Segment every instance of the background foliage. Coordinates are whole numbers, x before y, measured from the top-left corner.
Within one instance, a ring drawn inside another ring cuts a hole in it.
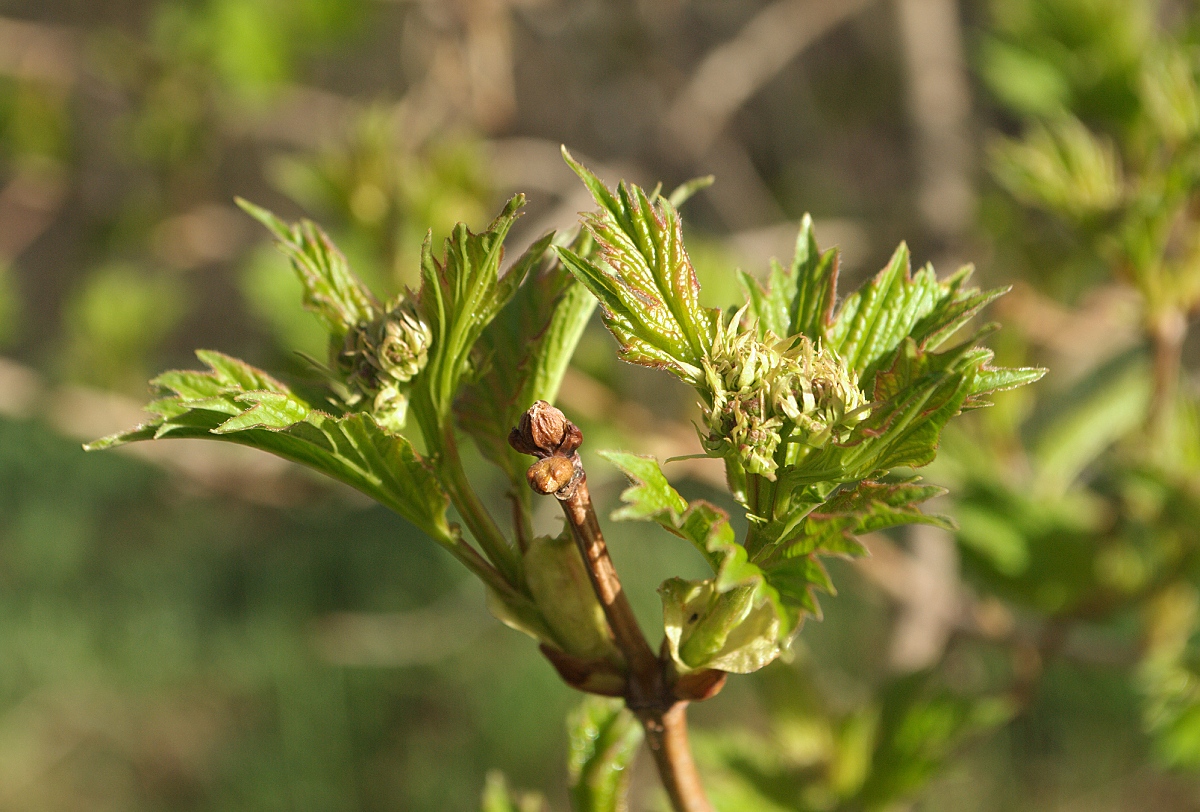
[[[271,369],[303,370],[291,347],[323,354],[321,325],[296,306],[301,289],[263,233],[231,204],[235,194],[326,225],[359,274],[387,294],[417,283],[425,227],[440,241],[460,219],[479,229],[515,190],[531,198],[510,239],[515,250],[593,205],[557,154],[565,142],[609,183],[623,175],[650,188],[713,172],[718,182],[686,204],[685,222],[708,307],[738,298],[737,266],[764,280],[771,255],[787,262],[801,214],[811,211],[820,245],[841,245],[846,291],[884,265],[900,238],[944,275],[972,259],[985,286],[1016,285],[999,306],[998,361],[1051,367],[1039,386],[1003,396],[945,439],[939,463],[924,474],[953,493],[934,508],[957,520],[956,535],[925,527],[867,539],[873,558],[830,566],[839,593],[801,633],[794,658],[737,681],[694,712],[700,759],[719,809],[1193,809],[1200,801],[1200,694],[1198,680],[1200,444],[1188,323],[1200,292],[1195,194],[1200,142],[1196,14],[1189,3],[1112,0],[676,0],[667,3],[546,0],[126,0],[103,3],[12,0],[0,15],[0,505],[0,807],[17,810],[452,809],[513,808],[506,785],[543,793],[555,810],[568,808],[567,773],[590,774],[582,727],[606,725],[603,705],[577,709],[570,737],[561,720],[578,702],[525,639],[492,621],[458,564],[401,519],[291,468],[231,449],[180,447],[84,457],[78,443],[133,424],[152,372],[193,364],[190,348],[205,345]],[[694,396],[681,384],[619,362],[598,318],[589,327],[558,401],[588,435],[588,449],[620,448],[665,458],[696,452]],[[668,574],[705,575],[702,557],[644,523],[613,529],[613,554],[647,629],[661,625],[654,588]],[[666,466],[682,495],[722,503],[719,471],[691,460]],[[597,500],[615,510],[625,477],[598,457],[587,462]],[[633,809],[654,808],[654,776],[642,761],[632,764]],[[466,464],[501,512],[503,486],[470,456]]]

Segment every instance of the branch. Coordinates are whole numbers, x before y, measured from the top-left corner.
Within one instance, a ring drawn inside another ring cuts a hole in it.
[[[529,484],[536,493],[555,496],[560,502],[587,569],[594,590],[602,606],[617,645],[629,665],[625,702],[642,724],[663,785],[676,812],[712,812],[692,756],[686,725],[687,698],[703,699],[715,694],[724,682],[724,673],[712,671],[698,672],[692,684],[676,679],[671,667],[654,654],[638,624],[608,552],[590,496],[578,451],[583,439],[582,432],[557,409],[540,400],[527,411],[508,439],[515,450],[538,457],[527,473]]]
[[[540,457],[528,472],[530,486],[537,493],[555,496],[560,502],[614,636],[615,643],[625,656],[637,684],[648,684],[658,681],[660,664],[639,626],[612,562],[596,516],[577,449],[582,442],[582,432],[558,410],[543,401],[539,401],[527,411],[508,441],[519,452]]]
[[[760,11],[733,39],[713,49],[702,61],[687,86],[674,101],[666,117],[666,126],[692,158],[696,158],[708,152],[733,114],[763,86],[813,42],[869,5],[870,0],[843,0],[836,2],[821,0],[781,0]]]

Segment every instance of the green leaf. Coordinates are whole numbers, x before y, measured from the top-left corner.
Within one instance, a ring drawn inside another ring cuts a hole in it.
[[[897,679],[884,693],[870,772],[858,796],[857,808],[884,809],[908,800],[930,781],[944,762],[970,737],[995,729],[1011,720],[1017,708],[1010,699],[990,696],[979,697],[959,696],[934,684],[933,674],[925,671]]]
[[[715,180],[715,176],[709,175],[694,178],[679,185],[667,197],[668,202],[674,207],[678,209],[694,195],[713,184]]]
[[[413,407],[427,439],[441,434],[462,380],[469,373],[471,350],[485,329],[516,292],[527,273],[541,260],[549,241],[548,237],[537,242],[504,276],[500,276],[504,240],[525,201],[524,195],[515,195],[483,233],[475,234],[460,222],[446,241],[443,258],[439,261],[433,257],[431,232],[422,247],[422,283],[419,295],[419,311],[434,335],[426,368],[416,379],[416,396]]]
[[[979,47],[981,76],[987,85],[1003,103],[1021,113],[1042,116],[1055,114],[1065,107],[1072,95],[1069,80],[1053,62],[1029,50],[993,37],[984,37]]]
[[[715,579],[689,581],[679,578],[668,579],[658,588],[663,604],[664,631],[669,651],[679,671],[714,669],[735,673],[751,673],[764,667],[780,655],[795,628],[796,614],[781,610],[777,595],[759,575],[756,583],[722,591]]]
[[[795,515],[772,523],[751,536],[751,547],[737,543],[725,512],[702,500],[690,504],[672,488],[654,458],[607,450],[600,455],[621,469],[634,483],[620,495],[624,505],[612,518],[655,521],[672,533],[689,541],[708,561],[716,577],[702,581],[668,580],[660,588],[669,645],[684,669],[705,667],[738,672],[758,669],[777,656],[805,614],[821,615],[814,590],[834,591],[818,555],[862,556],[866,552],[855,536],[904,524],[921,523],[952,527],[948,518],[923,514],[916,505],[945,491],[913,481],[896,483],[860,482],[825,498],[810,490],[807,501],[794,500]]]
[[[946,280],[939,281],[931,265],[927,265],[916,274],[912,274],[907,246],[901,243],[889,263],[880,273],[844,301],[826,334],[830,348],[836,351],[859,376],[864,387],[870,388],[873,375],[880,365],[888,359],[906,339],[911,339],[922,349],[934,350],[988,303],[1004,293],[1007,289],[984,291],[963,288],[972,271],[968,265]]]
[[[1197,85],[1192,56],[1181,48],[1168,46],[1146,60],[1140,79],[1140,96],[1149,118],[1155,125],[1159,133],[1171,144],[1178,144],[1195,135],[1200,129],[1200,89]]]
[[[733,531],[728,522],[728,515],[722,510],[700,499],[690,504],[670,485],[655,458],[623,452],[605,450],[598,454],[618,468],[634,483],[620,495],[624,506],[612,514],[612,520],[655,521],[673,534],[690,541],[712,566],[714,573],[720,573],[727,546],[735,543]]]
[[[596,299],[555,260],[538,272],[530,273],[511,301],[490,324],[476,344],[476,366],[484,370],[478,380],[467,386],[455,405],[459,426],[473,437],[484,456],[505,471],[518,493],[527,491],[524,476],[529,460],[508,447],[507,436],[525,410],[538,399],[553,403],[573,352],[596,304]],[[537,248],[536,254],[542,254],[549,244],[549,236]]]
[[[912,524],[926,524],[954,530],[953,521],[948,517],[922,513],[916,505],[946,493],[944,488],[931,485],[919,485],[916,480],[898,483],[885,483],[862,481],[841,490],[806,514],[800,522],[793,522],[791,528],[768,527],[763,535],[779,539],[754,551],[754,561],[769,570],[770,563],[813,553],[840,554],[857,557],[868,554],[856,536],[893,527]]]
[[[829,445],[792,461],[778,476],[784,494],[814,483],[840,483],[872,478],[895,467],[920,467],[934,460],[945,424],[964,409],[985,404],[981,400],[996,387],[1019,386],[1041,377],[1045,370],[991,368],[991,351],[973,346],[977,337],[944,352],[929,352],[907,336],[873,375],[872,414],[855,427],[846,443]]]
[[[623,701],[590,696],[568,717],[568,764],[571,802],[574,812],[628,812],[627,795],[631,765],[643,738],[642,727],[632,713],[625,709]]]
[[[109,448],[135,441],[166,438],[200,438],[222,440],[256,448],[312,468],[359,490],[400,514],[440,543],[451,546],[458,540],[445,518],[449,501],[437,478],[404,437],[384,430],[367,414],[353,414],[338,418],[316,410],[271,376],[237,359],[212,351],[197,351],[199,358],[208,365],[210,371],[173,371],[162,374],[152,382],[160,396],[149,407],[159,418],[142,426],[86,445],[87,450]]]
[[[290,261],[304,288],[304,304],[318,316],[330,335],[340,340],[351,326],[371,322],[378,314],[381,305],[368,288],[351,272],[344,256],[317,225],[307,220],[289,226],[269,211],[236,197],[237,204],[266,227],[276,238],[278,248]]]
[[[681,222],[675,206],[660,196],[652,200],[641,188],[621,181],[614,196],[593,173],[574,161],[564,148],[564,158],[592,193],[600,211],[583,215],[583,222],[598,244],[603,262],[599,264],[566,248],[557,248],[564,265],[599,299],[605,323],[618,341],[620,357],[634,363],[664,369],[695,385],[702,381],[701,363],[709,351],[720,319],[720,310],[701,308],[698,298],[699,288],[690,259],[683,244]]]
[[[812,218],[807,212],[802,219],[791,267],[786,271],[773,259],[767,287],[762,287],[750,274],[739,272],[740,279],[748,295],[751,315],[758,320],[761,337],[768,331],[778,337],[805,335],[814,340],[823,339],[833,316],[839,262],[836,248],[820,253],[814,236]]]

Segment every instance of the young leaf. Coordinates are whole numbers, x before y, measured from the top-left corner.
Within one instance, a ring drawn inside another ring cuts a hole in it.
[[[906,337],[872,376],[871,414],[854,428],[847,440],[798,456],[779,472],[779,489],[783,493],[819,482],[844,483],[875,477],[894,467],[921,467],[934,459],[942,431],[948,421],[963,410],[981,404],[981,399],[996,388],[1016,387],[1040,378],[1045,370],[990,368],[991,351],[974,347],[974,339],[942,353],[925,350],[911,337]]]
[[[805,335],[814,340],[823,338],[832,318],[836,292],[839,256],[835,248],[820,253],[814,236],[812,217],[806,213],[802,219],[791,267],[786,271],[773,259],[766,289],[749,274],[739,271],[739,276],[748,296],[751,316],[757,320],[761,337],[768,331],[778,337]]]
[[[757,582],[722,591],[714,579],[690,581],[678,578],[667,579],[659,588],[663,606],[664,633],[670,654],[681,674],[691,670],[712,669],[734,673],[753,673],[779,657],[795,629],[796,614],[779,608],[778,594],[759,577]]]
[[[620,495],[625,505],[612,518],[655,521],[672,533],[691,542],[711,565],[716,578],[701,581],[669,580],[660,588],[669,645],[683,669],[710,668],[740,672],[758,669],[779,654],[805,614],[821,615],[815,590],[834,591],[819,555],[863,556],[866,552],[855,536],[912,522],[951,527],[947,518],[922,514],[916,505],[945,491],[911,482],[895,483],[860,482],[826,497],[815,489],[789,503],[792,513],[785,512],[750,536],[752,547],[737,543],[725,512],[701,500],[690,504],[671,487],[654,458],[609,451],[600,454],[621,469],[634,483]]]
[[[612,463],[628,477],[632,484],[620,495],[624,506],[612,514],[613,520],[655,521],[670,532],[690,542],[708,561],[715,574],[720,571],[727,545],[735,543],[733,531],[728,522],[728,514],[707,502],[700,500],[690,504],[669,484],[655,458],[616,451],[600,451],[599,455]]]
[[[1051,126],[1034,126],[1023,140],[999,139],[989,148],[992,171],[998,181],[1022,202],[1081,220],[1107,212],[1120,203],[1124,184],[1119,157],[1113,144],[1091,132],[1081,121],[1070,115],[1063,115]]]
[[[629,769],[643,738],[643,729],[632,713],[625,709],[622,701],[588,696],[568,719],[568,763],[571,801],[574,812],[628,812],[627,795],[630,773]]]
[[[564,147],[563,156],[589,189],[601,210],[583,215],[583,223],[599,245],[603,262],[599,264],[568,249],[557,249],[564,264],[599,300],[606,325],[619,342],[621,358],[630,362],[667,370],[694,385],[702,381],[701,363],[709,351],[720,317],[720,310],[701,308],[698,299],[699,285],[683,243],[681,222],[676,207],[660,196],[653,200],[639,187],[621,182],[614,196],[593,173],[572,159]]]
[[[433,257],[431,235],[427,237],[422,250],[422,283],[419,295],[419,310],[433,337],[427,366],[416,382],[418,396],[414,400],[414,411],[427,438],[438,436],[443,429],[461,382],[469,371],[471,350],[487,326],[516,292],[527,273],[540,262],[549,243],[550,236],[537,241],[502,278],[499,273],[503,255],[503,242],[525,201],[524,195],[515,195],[484,232],[475,235],[461,222],[446,241],[443,259],[439,261]]]
[[[942,487],[918,484],[914,481],[899,483],[884,483],[862,481],[840,491],[804,515],[803,519],[789,527],[768,526],[762,536],[778,540],[753,551],[754,561],[768,570],[773,563],[814,553],[862,556],[868,554],[856,536],[902,525],[927,524],[953,530],[953,522],[947,517],[922,513],[916,505],[947,492]]]
[[[304,288],[304,304],[318,316],[331,336],[339,341],[353,325],[371,323],[381,309],[378,301],[368,288],[351,272],[344,256],[317,225],[307,220],[289,226],[269,211],[236,197],[237,204],[266,227],[275,236],[279,250],[289,259]]]
[[[271,376],[237,359],[212,351],[198,351],[197,356],[209,367],[209,371],[170,371],[151,381],[160,396],[147,408],[158,416],[155,421],[84,446],[89,450],[108,448],[135,441],[168,438],[200,438],[222,440],[257,448],[312,468],[359,490],[400,514],[442,544],[453,546],[458,539],[445,518],[449,500],[435,476],[404,437],[384,430],[367,414],[353,414],[338,418],[316,410]]]
[[[864,387],[869,389],[874,373],[909,337],[922,349],[934,350],[985,306],[1008,289],[982,291],[963,287],[973,271],[969,265],[945,280],[938,280],[932,266],[928,264],[914,275],[911,271],[908,247],[901,243],[886,267],[869,282],[849,296],[842,305],[826,332],[829,344],[859,376]]]

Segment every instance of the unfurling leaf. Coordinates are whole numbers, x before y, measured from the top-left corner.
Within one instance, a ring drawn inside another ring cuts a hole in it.
[[[740,586],[725,592],[718,590],[715,579],[696,581],[673,578],[664,582],[659,590],[663,604],[664,630],[671,656],[684,669],[714,669],[735,673],[751,673],[770,663],[778,656],[790,635],[784,634],[779,613],[755,585]]]
[[[404,428],[412,380],[425,368],[432,335],[427,324],[421,320],[412,302],[402,295],[384,306],[350,269],[345,258],[324,232],[308,220],[290,226],[266,210],[238,198],[238,204],[270,230],[299,277],[304,290],[304,305],[317,314],[329,334],[328,367],[315,359],[308,359],[328,378],[333,392],[346,408],[371,414],[384,428],[398,432]]]
[[[768,332],[780,338],[803,334],[814,340],[822,337],[832,318],[836,292],[839,259],[836,248],[820,253],[814,235],[811,215],[805,214],[802,219],[791,266],[786,272],[777,261],[772,261],[768,284],[765,289],[748,273],[739,271],[740,279],[747,293],[751,315],[757,322],[761,338]]]
[[[275,237],[280,251],[287,256],[304,287],[304,304],[318,316],[331,336],[333,343],[337,344],[352,326],[372,322],[380,312],[380,304],[373,294],[350,270],[345,258],[328,237],[315,223],[305,220],[290,226],[265,209],[239,198],[235,201],[245,211],[265,226]]]
[[[563,247],[557,250],[565,265],[599,300],[605,322],[619,343],[621,357],[626,361],[667,370],[694,385],[702,381],[701,361],[709,354],[721,311],[699,306],[699,289],[694,270],[683,243],[680,217],[674,206],[660,196],[652,199],[639,187],[621,182],[614,196],[592,172],[573,160],[564,148],[564,158],[585,183],[600,208],[597,212],[583,215],[583,223],[600,248],[600,263]]]
[[[576,812],[628,812],[627,796],[629,780],[629,770],[643,737],[642,727],[632,713],[626,710],[622,701],[588,697],[570,716],[567,723],[569,746],[568,763],[572,809]]]
[[[414,411],[427,438],[441,436],[461,382],[470,372],[470,353],[484,330],[516,292],[526,274],[540,262],[549,243],[549,236],[540,240],[502,276],[503,242],[525,201],[524,195],[515,195],[483,233],[475,234],[460,222],[446,241],[443,258],[439,261],[433,255],[431,234],[427,236],[422,249],[422,283],[418,297],[420,318],[430,327],[433,338],[425,371],[415,382]]]

